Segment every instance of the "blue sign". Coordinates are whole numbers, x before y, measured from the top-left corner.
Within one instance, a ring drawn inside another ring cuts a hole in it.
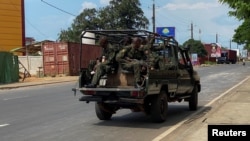
[[[157,27],[156,30],[157,34],[164,36],[168,36],[175,37],[175,27]]]

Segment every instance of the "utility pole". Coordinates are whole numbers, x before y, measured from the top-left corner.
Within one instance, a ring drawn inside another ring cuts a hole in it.
[[[153,33],[155,33],[155,0],[153,0],[153,14],[152,19],[153,29]]]
[[[216,43],[218,43],[218,34],[216,32]]]
[[[193,39],[193,23],[191,21],[191,39]]]
[[[230,51],[231,49],[231,38],[230,40]]]
[[[199,29],[199,39],[201,42],[201,29]]]

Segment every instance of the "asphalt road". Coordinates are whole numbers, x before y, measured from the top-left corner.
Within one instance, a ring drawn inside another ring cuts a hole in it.
[[[175,126],[184,119],[195,112],[188,110],[188,103],[170,103],[169,107],[168,118],[166,122],[159,124],[151,122],[149,117],[147,117],[142,113],[133,113],[129,110],[124,109],[117,112],[110,121],[101,121],[96,117],[94,109],[94,103],[86,104],[77,100],[82,95],[78,93],[75,98],[71,89],[71,88],[75,87],[75,83],[70,83],[66,83],[45,85],[26,88],[22,88],[7,90],[0,90],[0,141],[67,141],[71,140],[78,141],[108,141],[112,140],[117,141],[125,141],[129,140],[138,141],[151,141],[167,130]],[[201,77],[202,90],[199,94],[199,108],[203,107],[204,105],[212,100],[228,89],[232,87],[250,74],[250,65],[243,66],[240,64],[232,64],[228,65],[218,65],[210,67],[201,67],[197,69]]]

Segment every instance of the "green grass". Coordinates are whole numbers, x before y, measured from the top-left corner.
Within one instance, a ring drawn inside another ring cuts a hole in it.
[[[217,62],[205,61],[205,64],[210,65],[215,65],[216,63]]]

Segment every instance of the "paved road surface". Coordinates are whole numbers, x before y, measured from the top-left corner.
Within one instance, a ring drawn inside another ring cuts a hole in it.
[[[104,141],[109,140],[118,140],[122,141],[133,140],[133,141],[150,140],[156,139],[160,135],[175,126],[186,118],[195,112],[188,111],[188,103],[176,103],[170,104],[168,120],[164,123],[160,124],[151,123],[149,118],[142,113],[132,113],[128,110],[121,110],[113,117],[111,121],[101,121],[97,119],[94,110],[94,103],[87,104],[78,101],[80,94],[74,97],[71,88],[75,86],[75,82],[68,82],[49,85],[43,85],[6,90],[0,90],[0,141],[52,141],[65,141],[72,140],[79,141],[86,140],[91,141],[100,140]],[[237,64],[231,67],[224,65],[202,68],[197,69],[201,75],[202,85],[202,91],[199,96],[199,108],[201,108],[210,101],[222,93],[242,80],[246,75],[250,73],[248,66],[245,68],[240,68],[243,67]],[[164,136],[160,138],[164,139]]]

